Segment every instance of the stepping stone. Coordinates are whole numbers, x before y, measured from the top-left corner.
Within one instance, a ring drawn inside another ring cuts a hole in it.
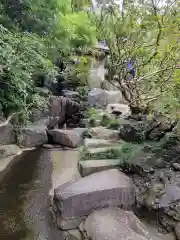
[[[84,177],[97,172],[104,171],[109,169],[118,168],[122,162],[120,159],[106,159],[104,160],[92,160],[80,161],[78,164],[78,169],[82,177]]]
[[[100,139],[85,139],[84,142],[85,147],[90,148],[100,147],[104,147],[112,145],[112,142],[108,140]]]
[[[72,182],[66,183],[58,187],[54,191],[54,200],[57,207],[60,212],[63,219],[71,219],[79,217],[86,216],[96,209],[111,206],[120,206],[126,209],[131,208],[135,201],[135,189],[132,180],[122,172],[116,169],[112,169],[110,170],[104,171],[90,175],[86,177]]]
[[[113,140],[117,141],[118,140],[120,139],[119,135],[119,131],[117,130],[108,129],[104,127],[93,127],[95,128],[91,128],[89,132],[92,137],[98,139]]]
[[[107,151],[111,149],[115,149],[120,150],[121,149],[121,145],[113,145],[115,146],[112,145],[108,147],[94,148],[89,148],[88,150],[91,154],[98,153],[102,153]]]

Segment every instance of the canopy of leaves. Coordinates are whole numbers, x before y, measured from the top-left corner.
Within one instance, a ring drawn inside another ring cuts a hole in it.
[[[100,15],[94,17],[100,39],[104,39],[108,45],[110,53],[107,64],[108,68],[108,79],[112,84],[116,84],[123,93],[124,97],[130,104],[134,104],[137,106],[144,104],[146,105],[155,100],[160,99],[160,96],[166,96],[175,89],[176,84],[180,81],[179,74],[180,69],[177,69],[179,58],[180,49],[179,12],[180,7],[178,1],[168,1],[163,3],[165,4],[157,5],[162,1],[151,0],[133,1],[124,0],[120,9],[114,4],[102,8]],[[135,71],[135,76],[133,79],[128,68],[128,63],[133,60],[134,61],[133,68]]]
[[[56,58],[70,57],[73,48],[81,46],[91,45],[96,41],[95,34],[95,30],[87,13],[82,11],[83,7],[88,6],[89,1],[51,0],[52,1],[44,0],[2,0],[0,3],[0,102],[3,112],[7,115],[13,112],[20,112],[24,111],[26,116],[30,114],[32,108],[42,106],[42,102],[38,100],[41,98],[35,90],[35,83],[32,77],[37,74],[42,74],[53,80],[57,73],[57,69],[53,63]]]

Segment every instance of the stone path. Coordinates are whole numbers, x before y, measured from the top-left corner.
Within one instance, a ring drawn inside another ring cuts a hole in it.
[[[81,224],[79,228],[78,227],[80,223],[85,221],[86,217],[95,209],[101,209],[101,202],[103,207],[106,206],[115,206],[114,202],[117,197],[120,200],[123,195],[120,198],[121,192],[121,180],[118,185],[118,170],[115,170],[118,166],[120,160],[109,159],[103,160],[92,160],[79,162],[80,156],[80,150],[76,149],[72,150],[56,150],[51,150],[51,157],[53,165],[52,180],[52,188],[50,192],[54,212],[55,221],[60,229],[67,230],[65,239],[82,240],[79,229],[84,236],[86,236],[85,230],[81,229]],[[100,138],[99,140],[95,133],[92,139],[85,139],[85,147],[91,152],[101,152],[118,146],[115,144],[107,137],[112,135],[110,134],[109,130],[104,133],[98,132]],[[151,240],[175,240],[174,236],[170,234],[165,235],[158,233],[157,228],[145,222],[145,227],[149,232],[149,237],[144,236],[136,239]],[[117,234],[113,235],[109,240],[113,239],[117,240]],[[97,240],[103,240],[103,235],[97,235],[100,236]],[[136,221],[136,216],[132,213],[134,217],[132,225]],[[133,231],[131,224],[126,227]],[[125,233],[121,233],[127,235],[126,238],[131,239],[131,237]],[[125,231],[120,221],[119,226]],[[104,135],[107,135],[106,140],[103,140]],[[128,194],[132,194],[133,190],[130,190]],[[104,229],[102,234],[107,234]],[[106,210],[110,213],[112,209]],[[72,235],[74,230],[76,236]],[[93,233],[91,233],[91,237],[93,240]],[[113,164],[108,164],[111,160]],[[112,182],[112,186],[108,187],[109,183],[111,185]],[[118,148],[121,143],[119,142]],[[55,199],[54,196],[54,191],[55,193]],[[80,177],[79,171],[81,173]],[[133,184],[131,184],[132,188]]]

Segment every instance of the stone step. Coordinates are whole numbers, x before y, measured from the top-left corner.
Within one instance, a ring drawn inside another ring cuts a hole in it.
[[[88,150],[91,154],[98,153],[102,153],[107,151],[111,149],[120,150],[122,146],[120,145],[115,144],[117,145],[112,145],[108,147],[93,148],[89,148]]]
[[[89,130],[89,134],[93,137],[91,138],[110,140],[115,141],[120,140],[119,133],[119,131],[117,130],[108,129],[105,127],[95,127],[93,128],[92,128]]]
[[[66,183],[58,187],[54,191],[54,201],[56,206],[58,210],[61,214],[61,218],[65,220],[70,220],[81,217],[89,215],[94,209],[103,208],[109,206],[120,206],[126,209],[131,208],[135,201],[135,189],[132,180],[122,172],[116,169],[109,170],[96,173],[92,174],[88,176],[77,180],[72,182]]]
[[[94,138],[90,139],[86,138],[84,141],[84,146],[87,148],[92,148],[101,147],[105,147],[109,146],[113,144],[112,141],[101,139],[96,139]]]
[[[78,169],[82,177],[84,177],[97,172],[104,171],[109,169],[118,168],[122,162],[120,159],[105,159],[101,160],[103,159],[99,160],[90,160],[82,161],[78,162]]]

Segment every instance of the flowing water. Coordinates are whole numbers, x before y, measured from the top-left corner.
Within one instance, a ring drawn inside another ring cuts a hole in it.
[[[5,177],[0,184],[0,240],[63,240],[62,232],[54,225],[50,209],[50,202],[49,193],[50,189],[55,187],[60,183],[66,182],[76,178],[78,175],[76,168],[79,157],[79,151],[63,151],[61,150],[51,151],[39,149],[29,152],[23,154],[23,156],[20,156],[18,162]],[[158,233],[156,226],[153,226],[144,222],[146,226],[147,226],[153,240],[174,240],[174,237],[170,235],[163,235]]]
[[[36,151],[29,152],[20,157],[18,162],[6,176],[0,184],[0,239],[3,240],[61,240],[62,238],[61,232],[53,223],[50,210],[50,201],[48,194],[52,186],[52,179],[51,175],[52,173],[51,152],[44,150],[34,150]]]

